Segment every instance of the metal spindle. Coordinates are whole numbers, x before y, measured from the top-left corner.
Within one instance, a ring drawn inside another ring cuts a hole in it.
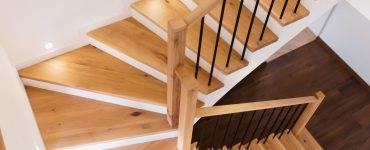
[[[252,29],[254,22],[255,18],[259,3],[260,0],[257,0],[255,6],[251,20],[249,27],[247,36],[245,42],[242,55],[241,58],[241,60],[244,60],[244,58],[248,44],[252,30],[253,28]]]
[[[219,116],[215,116],[217,117],[216,125],[213,132],[212,140],[211,143],[212,141],[211,145],[212,143],[211,147],[215,146],[214,145],[214,141],[216,136],[216,133],[220,119],[220,117]]]
[[[212,65],[210,73],[208,85],[210,86],[212,81],[212,79],[215,63],[216,58],[217,54],[218,46],[220,38],[221,31],[223,22],[224,13],[226,4],[226,0],[223,0],[222,8],[221,13],[219,24],[217,35],[215,46],[214,54],[213,56]]]
[[[224,132],[224,136],[222,140],[221,147],[223,146],[228,132],[231,122],[233,115],[232,113],[229,118],[225,133]]]
[[[238,124],[236,129],[235,134],[229,147],[232,147],[234,142],[235,142],[236,137],[238,133],[240,127],[245,114],[245,112],[243,112]]]
[[[298,0],[294,10],[294,13],[297,13],[298,9],[300,5],[301,0]]]
[[[275,127],[275,125],[276,125],[278,121],[281,116],[282,112],[284,111],[285,107],[282,107],[279,112],[276,119],[275,120],[267,135],[267,136],[264,141],[263,143],[265,144],[267,141],[269,136],[272,132]]]
[[[266,18],[262,32],[260,38],[260,40],[262,40],[267,26],[271,13],[274,5],[275,0],[272,0],[271,3],[268,13]]]
[[[267,123],[266,123],[264,128],[261,133],[258,139],[257,144],[259,143],[261,138],[262,138],[263,134],[266,130],[272,118],[272,117],[274,114],[276,110],[276,109],[275,107],[272,111],[272,112],[268,119]]]
[[[277,135],[277,131],[278,133],[281,129],[281,128],[285,121],[288,115],[292,109],[293,106],[289,106],[288,110],[280,124],[276,131],[275,135],[273,137],[274,139]]]
[[[283,129],[283,132],[280,134],[279,139],[282,137],[285,132],[285,128],[286,130],[287,128],[293,119],[297,112],[299,107],[299,106],[300,105],[296,106],[294,111],[293,112],[293,113],[290,117],[290,118],[287,123]]]
[[[250,119],[246,130],[243,137],[241,142],[239,146],[239,150],[240,149],[242,145],[245,140],[246,137],[251,125],[253,120],[255,116],[256,111],[253,111],[253,113],[251,119]]]
[[[199,64],[200,58],[202,45],[203,35],[203,31],[205,18],[203,17],[201,20],[200,34],[199,37],[198,51],[197,56],[196,66],[195,70],[196,68],[195,72],[195,76],[196,80],[198,76]]]
[[[306,108],[308,104],[305,104],[301,110],[298,116],[294,121],[294,122],[290,128],[289,129],[288,133],[287,133],[288,135],[295,126],[298,120],[302,115]]]
[[[248,150],[254,137],[257,132],[257,130],[258,130],[261,123],[263,119],[266,112],[266,108],[265,110],[263,110],[262,116],[260,118],[254,131],[249,142],[247,146],[247,148]]]
[[[234,28],[233,36],[231,42],[230,46],[227,60],[226,65],[227,68],[229,65],[230,60],[234,44],[235,40],[235,39],[239,25],[239,22],[243,6],[244,6],[244,0],[240,0],[242,1],[240,2],[237,16]]]
[[[280,15],[280,19],[282,19],[284,14],[289,0],[286,0],[283,7]]]

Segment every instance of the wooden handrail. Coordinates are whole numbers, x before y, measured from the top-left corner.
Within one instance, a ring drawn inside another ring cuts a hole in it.
[[[206,0],[201,4],[194,10],[188,15],[187,16],[186,15],[184,19],[187,25],[190,26],[194,24],[207,14],[214,8],[217,6],[218,2],[218,0]]]
[[[318,99],[314,96],[309,96],[305,97],[295,98],[285,99],[275,100],[256,102],[240,104],[225,105],[221,106],[216,106],[204,108],[198,108],[196,111],[196,117],[203,117],[221,115],[235,113],[243,112],[260,110],[288,106],[297,105],[301,104],[314,103],[318,101]]]
[[[0,150],[5,150],[5,146],[4,141],[2,136],[1,129],[0,130]]]

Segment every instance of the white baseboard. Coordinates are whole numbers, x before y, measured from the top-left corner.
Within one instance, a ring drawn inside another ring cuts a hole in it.
[[[48,90],[67,94],[86,98],[100,101],[119,105],[129,107],[140,109],[148,111],[153,112],[164,114],[167,114],[167,108],[165,105],[161,106],[144,102],[116,97],[102,94],[74,88],[43,82],[25,78],[21,78],[24,84],[28,86],[44,89]]]

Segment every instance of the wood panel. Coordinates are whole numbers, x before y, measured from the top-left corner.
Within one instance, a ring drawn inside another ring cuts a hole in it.
[[[177,138],[172,138],[168,139],[149,142],[132,145],[122,147],[111,149],[109,150],[178,150],[177,147]]]
[[[305,149],[298,139],[291,133],[289,134],[285,134],[281,137],[280,141],[284,146],[287,150],[305,150]],[[284,132],[286,133],[289,131]]]
[[[5,146],[2,134],[1,129],[0,130],[0,150],[5,150]]]
[[[320,145],[305,127],[300,134],[296,136],[299,141],[306,150],[323,150],[323,149]]]
[[[272,134],[269,138],[265,144],[263,144],[264,149],[269,150],[287,150],[279,140],[276,136],[276,138],[272,138],[273,134]]]
[[[30,87],[26,87],[27,93],[29,97],[32,108],[42,136],[47,149],[53,149],[104,141],[110,140],[136,137],[156,133],[175,130],[168,125],[165,115],[150,112],[112,104],[106,103],[84,98],[49,91]]]
[[[152,32],[133,18],[129,18],[95,30],[88,33],[88,37],[89,36],[117,50],[122,53],[131,57],[147,65],[164,74],[167,74],[167,63],[168,57],[167,42],[162,39],[154,33]],[[208,94],[224,86],[220,81],[215,78],[212,79],[213,81],[211,86],[208,86],[209,73],[202,69],[200,69],[198,75],[199,91],[205,94]],[[189,74],[194,74],[195,70],[195,64],[190,59],[186,58],[184,64]]]
[[[57,84],[70,87],[118,97],[130,99],[158,105],[162,106],[166,106],[166,84],[135,68],[113,57],[90,45],[88,45],[63,55],[51,59],[21,70],[19,72],[21,77]]]
[[[326,95],[325,99],[309,122],[307,128],[324,149],[365,149],[369,147],[370,133],[369,123],[366,108],[370,108],[370,93],[339,63],[316,41],[311,43],[289,53],[270,62],[256,70],[240,82],[221,99],[216,105],[222,105],[251,102],[257,100],[276,99],[309,95],[321,89]],[[194,128],[198,128],[205,120],[200,120]],[[200,130],[195,130],[195,134],[201,134]]]
[[[133,4],[132,7],[137,11],[142,14],[156,24],[161,28],[166,31],[168,30],[168,21],[172,19],[181,18],[185,17],[186,15],[190,13],[190,10],[178,0],[142,0]],[[248,61],[240,61],[241,56],[234,51],[231,56],[231,59],[229,67],[226,67],[226,62],[228,54],[229,49],[229,45],[225,41],[221,39],[218,48],[217,58],[214,66],[224,74],[229,74],[248,65]],[[217,35],[211,28],[205,25],[202,46],[201,57],[205,60],[211,65]],[[187,36],[187,47],[195,53],[197,53],[198,49],[200,28],[200,21],[188,29]]]
[[[248,47],[247,47],[250,51],[254,52],[278,40],[278,38],[270,29],[266,28],[265,34],[263,40],[259,40],[264,24],[256,17],[255,17],[251,34],[248,43]],[[231,34],[233,34],[236,21],[236,15],[237,17],[240,1],[238,0],[227,0],[225,10],[225,16],[223,22],[223,27]],[[245,43],[249,28],[252,17],[252,12],[250,11],[243,5],[242,11],[238,25],[239,27],[237,31],[236,37],[240,42]],[[222,6],[222,0],[218,0],[218,4],[216,8],[211,11],[210,14],[218,23],[220,19],[221,10]],[[205,2],[207,0],[194,0],[198,5]]]
[[[294,10],[297,3],[297,0],[289,0],[283,17],[284,18],[280,19],[280,15],[281,13],[286,0],[275,0],[275,3],[271,14],[274,19],[278,21],[281,25],[285,26],[290,24],[309,15],[310,13],[301,3],[298,9],[297,13],[294,13]],[[263,9],[264,7],[265,11],[268,11],[271,3],[271,0],[261,0],[260,3]]]

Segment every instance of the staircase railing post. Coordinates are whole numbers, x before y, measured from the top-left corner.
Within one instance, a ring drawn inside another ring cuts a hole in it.
[[[316,111],[322,102],[324,100],[325,96],[323,92],[320,91],[316,93],[315,96],[317,100],[317,102],[309,103],[299,119],[298,120],[294,128],[292,129],[293,133],[298,134],[300,134],[306,126],[308,122],[312,117],[313,115]]]
[[[186,37],[186,33],[187,25],[183,19],[170,20],[168,26],[168,53],[167,84],[167,117],[168,121],[171,126],[177,126],[178,124],[179,115],[180,95],[180,88],[181,84],[175,73],[176,68],[184,64],[185,47]]]
[[[191,148],[191,144],[193,128],[196,110],[198,89],[198,85],[196,80],[195,80],[193,76],[181,73],[181,69],[179,67],[176,73],[177,73],[178,77],[181,81],[180,112],[179,119],[178,140],[177,145],[179,150],[190,150]]]

